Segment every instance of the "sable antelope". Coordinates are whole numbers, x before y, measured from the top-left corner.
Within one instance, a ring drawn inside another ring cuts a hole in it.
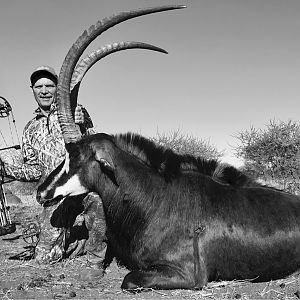
[[[69,51],[60,73],[58,95],[61,127],[66,141],[67,155],[65,161],[53,172],[38,189],[37,200],[45,206],[62,201],[67,196],[72,196],[95,191],[102,198],[107,224],[108,247],[103,265],[106,268],[114,257],[131,271],[125,277],[122,284],[122,289],[133,290],[141,288],[168,289],[184,288],[188,289],[201,288],[209,281],[221,279],[225,280],[254,278],[257,282],[281,278],[298,270],[300,266],[300,197],[258,184],[232,167],[223,167],[216,160],[209,161],[186,155],[179,155],[170,150],[157,146],[147,139],[133,134],[111,136],[103,133],[81,139],[80,133],[72,118],[69,94],[72,73],[79,58],[87,45],[100,33],[123,20],[140,15],[141,11],[120,14],[105,20],[82,35]],[[147,13],[166,9],[148,10]]]

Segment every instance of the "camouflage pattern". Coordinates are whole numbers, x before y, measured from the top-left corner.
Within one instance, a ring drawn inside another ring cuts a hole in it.
[[[66,256],[73,257],[87,252],[89,257],[98,257],[97,262],[101,257],[100,250],[105,249],[104,237],[105,233],[105,222],[101,200],[97,194],[69,197],[62,204],[44,208],[39,217],[39,222],[40,230],[39,241],[35,249],[35,257],[38,262],[43,263],[53,263],[60,260]],[[56,104],[54,103],[51,107],[50,113],[46,117],[39,107],[35,112],[36,116],[27,124],[23,132],[22,139],[22,156],[13,155],[19,159],[11,159],[11,163],[6,163],[5,168],[6,174],[22,181],[35,181],[42,180],[54,169],[62,162],[65,156],[65,146],[58,120]],[[90,134],[94,133],[92,120],[84,107],[81,107],[84,114],[84,123],[80,127],[82,134]],[[83,220],[80,225],[80,217]]]
[[[107,247],[105,234],[106,230],[106,224],[105,219],[102,202],[98,194],[94,193],[90,193],[84,200],[84,217],[85,225],[88,231],[88,238],[85,245],[85,249],[87,254],[87,259],[90,264],[96,265],[103,261]]]
[[[65,257],[74,257],[83,254],[87,254],[87,262],[91,265],[97,265],[100,269],[101,263],[104,258],[106,247],[106,239],[105,235],[106,227],[105,218],[102,203],[100,197],[95,193],[90,193],[87,195],[79,195],[66,198],[63,203],[44,209],[40,222],[41,229],[40,240],[36,247],[36,260],[40,263],[53,263],[60,260]]]
[[[55,103],[51,105],[51,109],[49,115],[45,116],[39,108],[34,111],[36,115],[32,120],[28,122],[24,129],[22,137],[22,154],[23,160],[16,161],[12,164],[5,164],[5,170],[7,175],[12,176],[18,180],[29,181],[37,181],[46,176],[61,163],[65,156],[65,146],[58,120],[56,105]],[[84,134],[89,133],[93,126],[91,119],[84,107],[82,107],[85,119],[85,123],[81,127],[81,129]]]

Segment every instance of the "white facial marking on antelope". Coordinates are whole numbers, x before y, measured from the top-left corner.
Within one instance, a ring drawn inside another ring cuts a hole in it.
[[[88,190],[83,186],[82,185],[79,178],[77,174],[75,174],[63,185],[59,187],[57,187],[53,196],[54,198],[61,195],[66,196],[73,196],[81,194],[88,192]]]
[[[62,172],[65,171],[67,175],[69,172],[69,162],[70,164],[69,154],[70,153],[66,152],[65,161],[64,165],[62,169]]]

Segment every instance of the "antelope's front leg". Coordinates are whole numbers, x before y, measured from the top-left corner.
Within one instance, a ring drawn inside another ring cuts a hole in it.
[[[121,286],[122,289],[133,292],[139,292],[146,289],[164,289],[162,290],[171,289],[201,289],[207,282],[206,273],[205,269],[201,274],[199,271],[198,276],[204,277],[200,280],[195,280],[194,272],[184,272],[182,268],[178,267],[172,267],[165,265],[160,265],[158,266],[154,266],[145,271],[137,270],[131,272],[126,275]],[[203,282],[200,287],[199,282]]]

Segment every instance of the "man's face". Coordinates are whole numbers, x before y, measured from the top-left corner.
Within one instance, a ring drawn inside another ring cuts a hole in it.
[[[33,93],[36,100],[38,104],[43,110],[47,111],[49,110],[52,103],[54,102],[56,94],[56,86],[55,82],[50,79],[46,77],[42,77],[36,81],[32,87]]]

